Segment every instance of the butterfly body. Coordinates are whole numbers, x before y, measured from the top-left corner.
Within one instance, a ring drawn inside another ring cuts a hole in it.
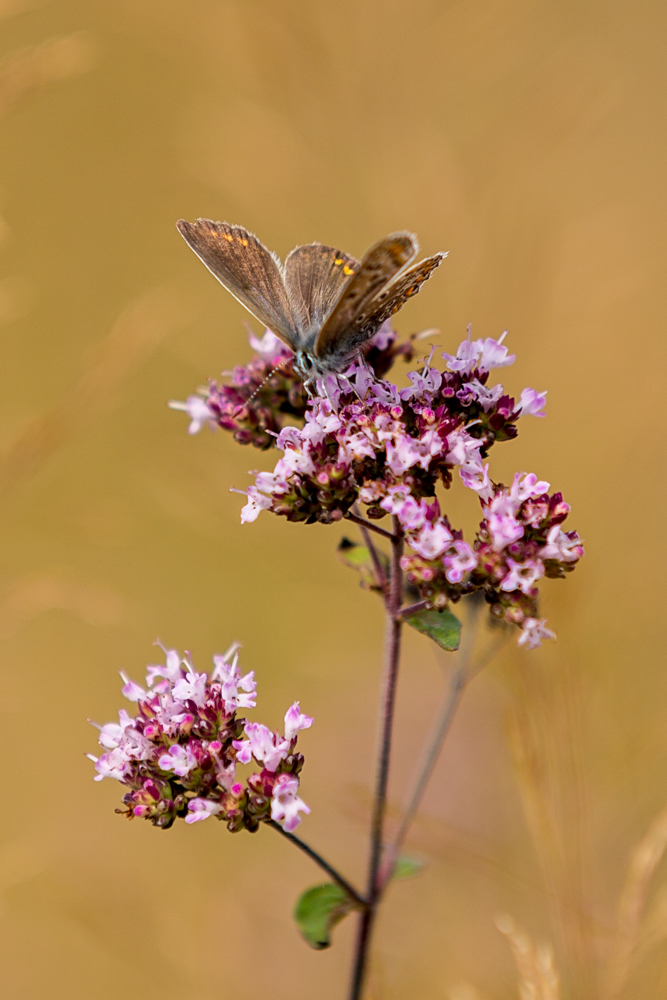
[[[285,342],[295,354],[295,364],[309,392],[319,377],[342,373],[385,322],[420,288],[447,255],[438,253],[408,268],[417,251],[417,240],[412,234],[401,232],[391,234],[370,247],[360,261],[337,249],[316,243],[296,247],[287,257],[284,264],[251,233],[242,227],[198,218],[194,224],[180,220],[178,228],[185,240],[225,288],[259,320]]]

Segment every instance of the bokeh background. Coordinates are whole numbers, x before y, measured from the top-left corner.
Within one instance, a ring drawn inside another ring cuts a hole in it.
[[[4,0],[0,6],[0,321],[0,484],[3,522],[0,588],[3,797],[0,840],[0,977],[5,997],[186,1000],[237,997],[339,998],[345,995],[354,921],[342,923],[329,952],[310,952],[290,922],[293,901],[320,873],[271,830],[232,836],[214,822],[164,832],[114,815],[120,787],[92,781],[93,720],[111,720],[120,705],[118,669],[140,679],[156,639],[192,652],[201,669],[235,638],[244,642],[244,667],[257,670],[261,717],[276,725],[295,697],[317,721],[302,742],[308,758],[301,789],[312,810],[303,835],[360,882],[363,875],[383,626],[380,608],[335,558],[342,527],[300,526],[264,514],[255,525],[239,525],[240,498],[227,489],[248,485],[247,471],[274,461],[219,434],[188,438],[185,418],[165,405],[249,356],[244,313],[189,251],[174,228],[176,218],[213,217],[243,223],[283,256],[295,244],[319,239],[358,255],[384,233],[403,227],[418,232],[424,252],[450,251],[445,266],[396,320],[401,333],[436,326],[448,351],[466,335],[497,336],[506,326],[517,363],[501,373],[508,388],[549,388],[548,417],[522,421],[519,439],[493,450],[494,479],[530,469],[565,493],[589,553],[572,578],[544,584],[544,608],[559,643],[529,654],[510,644],[467,692],[408,846],[428,864],[423,876],[393,886],[377,930],[369,997],[498,1000],[518,996],[520,976],[496,918],[508,912],[534,941],[553,944],[565,998],[663,997],[667,988],[667,872],[660,868],[667,819],[667,694],[664,658],[664,405],[667,128],[664,5],[580,0],[365,0],[333,4],[300,0]],[[407,637],[391,794],[394,823],[452,665],[417,634]],[[451,491],[452,520],[468,526],[477,514],[459,490]]]

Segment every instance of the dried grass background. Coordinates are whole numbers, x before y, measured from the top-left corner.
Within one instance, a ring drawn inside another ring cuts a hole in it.
[[[216,823],[164,832],[114,816],[118,787],[94,784],[86,753],[96,742],[85,718],[112,719],[120,704],[118,669],[140,677],[155,637],[193,652],[198,665],[237,638],[245,643],[245,667],[257,670],[262,718],[275,724],[296,697],[317,722],[305,738],[304,798],[313,808],[303,833],[355,879],[362,875],[382,630],[381,608],[351,580],[333,553],[343,529],[291,525],[265,515],[252,527],[238,524],[239,497],[227,491],[270,460],[220,434],[187,438],[184,419],[165,405],[248,356],[243,310],[221,290],[176,234],[175,219],[205,216],[243,223],[283,255],[296,243],[319,239],[359,255],[372,240],[399,227],[418,232],[424,251],[450,250],[446,265],[397,320],[401,332],[436,326],[450,351],[471,321],[477,336],[496,336],[507,326],[517,365],[501,374],[509,388],[549,388],[548,419],[525,421],[518,440],[492,453],[494,478],[529,469],[564,491],[589,553],[572,578],[544,584],[544,608],[559,643],[531,655],[509,647],[469,688],[408,846],[429,864],[423,876],[393,886],[378,928],[369,997],[447,1000],[662,1000],[667,990],[667,689],[664,667],[664,464],[666,78],[664,5],[533,0],[378,0],[333,4],[295,0],[6,0],[0,6],[0,498],[3,532],[0,578],[0,649],[4,805],[0,833],[0,981],[7,1000],[75,998],[165,1000],[271,995],[330,1000],[344,996],[353,926],[344,922],[329,952],[310,953],[290,923],[293,901],[319,874],[269,830],[231,837]],[[416,634],[407,641],[392,793],[392,822],[398,822],[421,738],[433,720],[449,669]],[[452,521],[468,528],[477,514],[460,489],[451,491]]]

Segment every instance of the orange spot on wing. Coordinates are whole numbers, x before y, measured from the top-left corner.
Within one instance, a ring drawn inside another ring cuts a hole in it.
[[[349,276],[350,275],[354,273],[353,269],[346,265],[343,269],[344,274]]]
[[[249,244],[248,245],[248,240],[244,239],[243,239],[239,237],[238,240],[243,246],[247,247]]]
[[[341,258],[339,258],[334,260],[334,265],[338,266],[342,264],[343,263],[343,259]]]

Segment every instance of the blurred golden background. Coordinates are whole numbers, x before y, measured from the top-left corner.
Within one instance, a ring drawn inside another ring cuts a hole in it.
[[[565,998],[663,998],[667,990],[667,870],[660,868],[667,819],[645,833],[667,804],[667,683],[664,670],[664,316],[666,127],[665,10],[662,5],[563,0],[374,0],[335,4],[298,0],[2,0],[0,81],[1,347],[0,479],[3,529],[0,619],[4,785],[0,855],[1,985],[6,998],[187,999],[261,996],[332,999],[345,996],[354,921],[344,921],[329,952],[310,952],[290,921],[294,899],[321,874],[271,830],[233,836],[215,822],[163,832],[114,815],[121,786],[92,782],[95,733],[85,719],[112,720],[121,704],[119,669],[140,680],[156,639],[192,652],[201,670],[236,637],[244,643],[242,666],[257,671],[260,717],[276,726],[295,697],[316,723],[301,741],[307,760],[301,792],[313,810],[299,831],[352,877],[362,881],[382,641],[382,612],[335,558],[335,545],[350,528],[294,525],[265,514],[253,525],[239,525],[240,497],[227,491],[276,458],[239,447],[224,433],[188,438],[185,418],[165,405],[249,356],[244,311],[211,277],[175,232],[175,219],[203,216],[243,223],[283,256],[296,244],[319,239],[359,256],[372,241],[397,228],[416,231],[425,253],[448,249],[450,258],[396,323],[402,334],[435,325],[449,351],[466,335],[497,336],[506,326],[517,363],[500,375],[511,391],[549,388],[547,420],[523,420],[519,439],[491,453],[494,479],[529,470],[564,492],[589,553],[572,578],[544,583],[544,610],[559,642],[532,654],[511,646],[469,689],[408,846],[429,864],[423,876],[392,887],[377,930],[369,997],[504,1000],[520,995],[554,1000],[554,993],[527,993],[496,918],[508,912],[534,941],[553,944]],[[443,688],[443,666],[426,639],[415,634],[406,641],[391,797],[396,818]],[[472,499],[452,490],[453,523],[472,523]]]

